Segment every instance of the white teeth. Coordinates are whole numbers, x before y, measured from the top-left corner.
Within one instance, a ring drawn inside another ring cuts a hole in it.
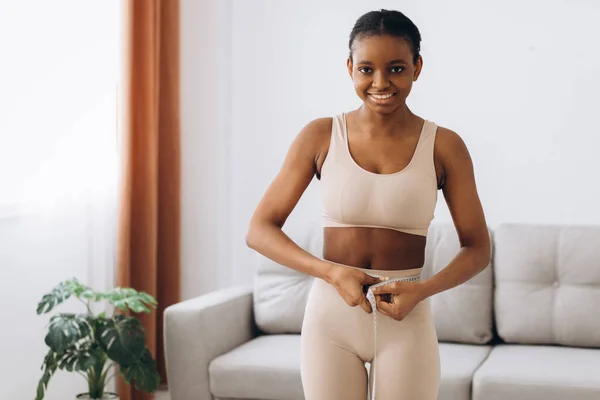
[[[382,100],[387,99],[393,96],[393,92],[392,94],[383,95],[369,94],[376,99],[378,99]]]

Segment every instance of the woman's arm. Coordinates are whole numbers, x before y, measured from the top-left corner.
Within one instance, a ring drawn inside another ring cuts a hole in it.
[[[458,234],[461,249],[452,261],[442,270],[428,279],[420,282],[422,289],[423,296],[428,297],[440,292],[453,288],[467,281],[482,271],[489,263],[491,257],[490,240],[487,226],[482,206],[477,191],[472,161],[468,149],[459,135],[445,128],[438,128],[435,150],[437,159],[441,162],[443,169],[444,182],[442,190],[456,229]]]
[[[329,271],[333,264],[312,255],[293,242],[282,230],[284,224],[313,178],[315,171],[316,159],[324,141],[328,139],[331,131],[332,123],[332,118],[321,118],[313,121],[303,128],[291,145],[280,171],[265,193],[251,219],[246,237],[246,242],[249,247],[280,264],[301,272],[329,281]]]

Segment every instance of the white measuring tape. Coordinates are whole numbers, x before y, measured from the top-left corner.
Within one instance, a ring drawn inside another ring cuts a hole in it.
[[[373,317],[374,327],[374,343],[373,364],[371,368],[373,372],[372,379],[372,389],[371,400],[375,400],[376,384],[375,376],[376,372],[376,366],[375,361],[377,350],[377,311],[375,295],[372,291],[372,289],[377,287],[396,282],[416,282],[420,280],[420,275],[414,275],[416,276],[402,277],[395,277],[388,280],[369,286],[366,296],[367,299],[371,305]],[[378,277],[380,276],[374,275],[370,275],[373,276]]]

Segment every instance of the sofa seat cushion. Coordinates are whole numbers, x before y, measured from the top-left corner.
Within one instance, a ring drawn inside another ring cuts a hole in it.
[[[479,369],[475,372],[473,390],[473,400],[504,400],[508,399],[531,400],[563,400],[567,399],[588,400],[600,400],[600,349],[574,348],[554,346],[536,346],[503,344],[495,347]]]
[[[300,334],[289,335],[267,335],[258,337],[215,359],[210,363],[209,370],[211,391],[214,396],[225,399],[292,399],[304,400],[300,374]],[[491,351],[489,346],[440,343],[441,373],[442,378],[439,400],[470,400],[471,381],[474,372]]]
[[[296,400],[304,400],[300,374],[300,335],[296,334],[289,335],[267,335],[258,337],[214,359],[209,366],[210,389],[213,395],[220,398],[261,399],[269,399],[278,400],[283,399]]]
[[[448,343],[440,343],[441,380],[438,400],[471,400],[471,395],[472,379],[475,371],[484,361],[489,354],[492,348],[491,346]]]

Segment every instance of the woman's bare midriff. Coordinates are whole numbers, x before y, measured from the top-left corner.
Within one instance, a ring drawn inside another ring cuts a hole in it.
[[[324,239],[323,258],[329,261],[360,268],[379,270],[401,270],[419,268],[423,266],[424,260],[426,237],[401,232],[389,229],[360,227],[324,227]]]

